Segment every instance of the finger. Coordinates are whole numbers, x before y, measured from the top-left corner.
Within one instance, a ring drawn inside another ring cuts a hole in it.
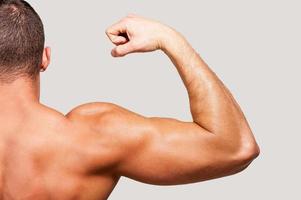
[[[121,45],[126,43],[127,41],[128,43],[128,39],[126,37],[120,36],[111,36],[111,39],[110,39],[112,42],[113,43],[116,45]]]
[[[121,35],[119,34],[126,33],[126,26],[124,21],[122,20],[117,23],[113,25],[106,30],[106,33],[110,40],[114,43],[114,41],[116,38],[117,37]]]
[[[120,45],[114,48],[111,53],[113,57],[122,57],[130,53],[134,52],[134,50],[133,46],[131,42],[127,42],[129,43],[126,43],[122,45]]]

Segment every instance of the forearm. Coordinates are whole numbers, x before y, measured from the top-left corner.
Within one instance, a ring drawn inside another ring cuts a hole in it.
[[[170,58],[176,67],[187,89],[189,96],[191,111],[194,122],[203,128],[212,133],[218,134],[232,138],[236,138],[237,140],[242,139],[242,133],[249,137],[252,137],[252,135],[247,122],[237,103],[235,101],[227,88],[223,84],[216,75],[201,58],[183,37],[178,33],[172,30],[168,30],[170,31],[169,37],[164,40],[164,44],[162,45],[162,49]]]

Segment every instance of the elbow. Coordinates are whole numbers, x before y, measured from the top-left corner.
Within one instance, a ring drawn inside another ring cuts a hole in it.
[[[255,140],[253,139],[249,141],[245,141],[241,146],[240,149],[237,154],[236,153],[235,159],[238,165],[240,170],[238,171],[241,171],[247,168],[252,162],[254,160],[260,155],[260,149]]]
[[[254,141],[253,141],[249,143],[242,149],[241,156],[241,161],[249,163],[253,161],[255,159],[260,155],[260,149],[256,142]]]
[[[260,152],[260,151],[259,147],[255,141],[249,141],[251,142],[246,142],[240,146],[239,150],[237,150],[234,152],[230,153],[227,157],[228,162],[227,167],[226,175],[233,175],[241,172],[248,168],[254,159],[255,159],[259,156]]]
[[[224,176],[233,175],[241,172],[247,168],[249,167],[253,160],[255,160],[260,154],[260,149],[258,145],[255,140],[253,135],[249,134],[251,132],[247,131],[249,132],[244,132],[238,140],[229,142],[228,140],[227,146],[223,146],[226,147],[220,150],[222,150],[220,163],[224,163],[223,168],[223,174]],[[223,140],[224,145],[225,144],[225,140]]]

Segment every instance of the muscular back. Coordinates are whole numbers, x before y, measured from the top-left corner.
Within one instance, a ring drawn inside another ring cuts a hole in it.
[[[1,142],[1,192],[3,199],[61,199],[65,200],[72,199],[89,199],[93,200],[106,199],[119,179],[108,172],[109,165],[108,158],[101,140],[101,133],[95,131],[87,125],[83,125],[76,120],[79,115],[79,111],[74,111],[78,114],[70,114],[72,119],[64,116],[57,112],[43,106],[39,106],[22,113],[15,116],[10,116],[5,120],[6,116],[0,116],[1,120],[0,130]],[[98,104],[98,115],[101,115],[101,109],[109,106]],[[92,113],[96,106],[86,106]],[[10,120],[14,117],[14,121]]]

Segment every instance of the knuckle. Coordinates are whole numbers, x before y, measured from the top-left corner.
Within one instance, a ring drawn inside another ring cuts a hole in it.
[[[134,20],[133,16],[129,15],[127,15],[127,16],[122,19],[122,20],[124,23],[128,23]]]
[[[130,13],[125,17],[129,18],[133,18],[134,16],[134,14]]]
[[[125,24],[129,22],[129,18],[127,17],[123,18],[121,21],[121,23],[125,23]]]
[[[133,13],[130,13],[126,16],[129,18],[134,18],[139,17],[137,15]]]

